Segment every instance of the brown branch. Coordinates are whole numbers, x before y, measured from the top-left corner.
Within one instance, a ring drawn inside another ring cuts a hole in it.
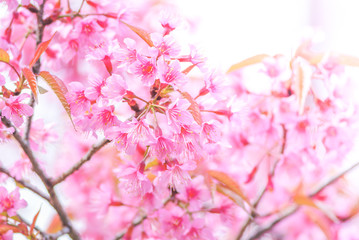
[[[143,215],[140,219],[136,221],[132,221],[132,222],[128,228],[124,232],[120,234],[115,237],[115,240],[120,240],[126,235],[130,228],[133,228],[139,225],[146,219],[147,219],[147,215]],[[175,200],[175,196],[177,193],[176,191],[172,191],[171,194],[172,195],[163,202],[163,206],[166,206],[170,201],[174,201]]]
[[[259,238],[260,236],[269,231],[276,225],[284,219],[290,216],[296,212],[301,207],[297,205],[293,205],[286,208],[282,211],[281,212],[278,217],[264,227],[263,227],[257,231],[251,236],[247,239],[250,240],[254,240]],[[330,178],[318,187],[312,192],[307,196],[312,197],[313,197],[321,191],[328,186],[332,184],[347,173],[355,168],[359,166],[359,161],[348,168],[334,176]]]
[[[44,10],[44,6],[46,2],[46,0],[44,0],[42,4],[40,6],[39,10],[36,14],[37,19],[36,40],[36,47],[38,47],[40,43],[41,44],[43,37],[45,26],[43,18]],[[24,140],[28,143],[30,134],[33,116],[34,115],[32,115],[27,118],[27,124],[25,130],[24,136]],[[40,57],[36,62],[32,68],[32,70],[35,75],[39,73],[40,72],[41,64]],[[31,94],[31,99],[29,104],[33,109],[34,107],[35,100],[33,94]]]
[[[43,170],[41,169],[39,164],[34,155],[30,147],[21,136],[17,130],[9,120],[2,116],[1,120],[5,126],[14,128],[15,129],[12,135],[13,135],[29,159],[32,165],[33,171],[38,175],[45,186],[50,196],[50,202],[51,204],[58,214],[63,225],[63,226],[67,226],[70,230],[69,235],[74,240],[78,240],[81,238],[77,232],[73,227],[65,211],[58,198],[51,181],[45,174]]]
[[[10,178],[14,180],[16,182],[20,184],[27,189],[31,191],[48,202],[50,202],[50,199],[38,189],[30,184],[22,180],[17,179],[13,176],[11,175],[9,171],[2,167],[0,167],[0,172],[4,173],[5,174]]]
[[[75,172],[75,171],[79,170],[81,166],[90,160],[91,160],[92,156],[104,146],[108,143],[110,142],[110,140],[104,139],[98,143],[93,145],[91,149],[84,155],[82,159],[66,172],[56,179],[52,181],[53,186],[54,186],[60,183]]]
[[[252,222],[256,216],[255,210],[259,204],[265,193],[267,188],[267,186],[264,186],[260,192],[260,193],[256,199],[253,204],[253,209],[250,215],[242,226],[236,238],[237,240],[241,239],[247,228]],[[283,132],[282,143],[280,153],[281,157],[283,155],[285,150],[287,139],[287,131],[283,123],[282,126]],[[275,173],[276,168],[279,162],[279,158],[274,164],[272,168],[270,173],[271,177],[273,177]]]

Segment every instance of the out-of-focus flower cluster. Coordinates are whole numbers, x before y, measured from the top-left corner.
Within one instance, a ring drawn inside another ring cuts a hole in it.
[[[350,91],[351,78],[344,72],[355,59],[347,56],[329,54],[323,55],[312,52],[308,41],[299,47],[294,57],[259,55],[234,65],[225,74],[209,67],[195,46],[178,41],[176,34],[181,25],[180,19],[164,10],[160,15],[158,8],[169,7],[164,3],[159,7],[153,2],[139,2],[133,5],[126,1],[82,1],[79,11],[74,11],[66,1],[34,1],[7,1],[10,14],[5,18],[0,41],[0,84],[2,88],[0,102],[1,115],[4,121],[0,122],[0,140],[6,144],[14,133],[29,134],[29,145],[38,156],[45,152],[49,142],[56,142],[61,148],[56,157],[54,171],[60,176],[91,150],[91,144],[104,138],[112,142],[75,171],[61,184],[61,188],[70,200],[65,212],[79,223],[79,232],[84,239],[114,239],[118,236],[128,239],[228,239],[251,236],[257,229],[269,223],[289,206],[304,206],[267,234],[268,240],[283,237],[287,239],[340,239],[355,235],[351,227],[356,221],[358,196],[349,193],[350,189],[342,179],[313,195],[313,186],[319,185],[343,164],[346,155],[353,146],[357,130],[358,108]],[[24,121],[34,114],[33,98],[45,88],[44,79],[57,96],[73,122],[76,132],[69,123],[63,135],[41,119],[33,121],[30,133]],[[0,210],[3,214],[0,224],[13,224],[18,230],[23,222],[7,218],[16,216],[18,209],[26,206],[25,201],[19,199],[18,189],[11,193],[0,186]],[[24,152],[8,173],[17,181],[28,179],[33,166]],[[44,6],[44,38],[47,42],[41,53],[35,48],[36,10]],[[38,52],[41,57],[41,71],[30,70]],[[2,239],[12,239],[13,228],[8,228],[0,233]],[[48,230],[62,229],[55,216]],[[49,163],[40,161],[42,169],[50,170]],[[4,119],[9,120],[13,126],[7,126]],[[247,229],[246,221],[255,226]]]

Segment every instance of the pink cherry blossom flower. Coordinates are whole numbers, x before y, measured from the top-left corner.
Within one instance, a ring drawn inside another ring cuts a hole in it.
[[[91,43],[100,42],[100,34],[99,34],[103,29],[98,23],[96,18],[94,17],[87,17],[76,23],[74,33],[77,37],[81,43],[86,44]]]
[[[124,150],[128,153],[133,153],[135,148],[135,146],[131,144],[130,143],[128,139],[128,133],[123,132],[122,128],[118,126],[114,126],[105,130],[105,134],[106,138],[113,141],[118,150]]]
[[[91,125],[92,129],[106,129],[113,126],[120,123],[119,122],[119,121],[114,113],[115,107],[112,105],[108,105],[110,106],[102,107],[94,107],[92,113],[93,111],[93,116],[92,118],[93,120]]]
[[[89,81],[90,87],[86,88],[84,92],[85,97],[90,100],[92,101],[96,101],[101,95],[101,90],[102,88],[105,84],[105,79],[100,76],[96,74],[90,76]]]
[[[143,197],[146,193],[150,193],[153,191],[153,187],[151,181],[144,174],[144,163],[140,163],[138,167],[130,166],[127,167],[123,169],[114,169],[115,173],[117,173],[117,177],[120,178],[120,185],[123,184],[126,190],[130,193],[135,196],[139,196]]]
[[[154,45],[158,51],[158,56],[160,56],[162,55],[167,58],[176,57],[180,52],[180,46],[176,43],[174,38],[172,36],[168,35],[167,35],[163,37],[161,34],[157,33],[152,33],[151,35],[151,39],[154,44]]]
[[[176,99],[176,101],[170,104],[167,109],[166,111],[167,121],[168,119],[168,124],[173,127],[174,131],[178,133],[180,132],[181,128],[181,126],[187,124],[191,124],[194,120],[192,116],[188,111],[187,109],[189,108],[190,104],[187,100],[181,99]]]
[[[163,233],[170,239],[172,238],[171,237],[175,239],[182,239],[182,236],[184,232],[188,229],[190,223],[188,214],[185,214],[184,210],[177,206],[171,206],[170,210],[165,209],[161,209],[159,212],[159,220]]]
[[[183,83],[186,77],[181,71],[180,63],[176,60],[172,61],[169,65],[165,60],[161,59],[157,62],[158,66],[158,75],[161,82],[164,83],[176,86],[176,88],[179,84]]]
[[[0,239],[3,240],[13,240],[13,231],[11,230],[9,230],[4,233],[0,234]]]
[[[15,179],[19,180],[21,179],[29,173],[30,173],[31,169],[32,169],[32,165],[28,158],[27,157],[23,155],[19,160],[15,162],[14,166],[11,168],[10,172],[13,177],[15,177]]]
[[[218,121],[214,120],[209,120],[211,121],[205,122],[202,124],[201,135],[206,138],[209,143],[216,143],[219,141],[220,141],[221,134],[220,133],[220,124]]]
[[[206,225],[204,219],[200,218],[195,218],[197,219],[192,220],[190,224],[192,224],[190,226],[184,233],[183,239],[188,240],[196,239],[209,240],[213,240],[215,239],[212,234],[210,229]]]
[[[69,102],[71,110],[71,113],[75,116],[79,115],[85,112],[90,110],[91,103],[89,99],[85,96],[85,90],[83,84],[79,82],[71,82],[69,85],[70,89],[66,96],[68,102]]]
[[[137,56],[136,43],[133,39],[127,38],[125,38],[124,41],[126,48],[121,48],[116,52],[114,54],[114,59],[122,64],[126,66],[128,66],[135,62],[137,60]]]
[[[176,160],[172,160],[172,161],[168,163],[168,168],[165,172],[161,172],[159,177],[155,179],[155,183],[159,184],[160,187],[165,188],[168,186],[172,189],[177,190],[175,191],[180,192],[184,191],[186,186],[188,185],[191,178],[188,171],[193,171],[196,167],[196,166],[195,162],[189,161],[188,161],[184,163],[180,163]]]
[[[175,150],[175,145],[173,141],[172,140],[161,135],[157,137],[153,144],[151,148],[151,153],[161,161],[164,162],[165,159],[167,155],[173,154]]]
[[[112,75],[106,79],[106,84],[102,89],[101,91],[103,95],[107,98],[116,99],[122,99],[122,98],[126,93],[127,87],[128,89],[126,82],[120,75],[114,74]]]
[[[10,98],[5,101],[5,106],[2,111],[2,116],[5,117],[14,123],[15,126],[18,127],[24,122],[23,117],[26,116],[30,116],[33,114],[33,110],[29,105],[21,103],[24,99],[28,98],[31,96],[28,94],[22,94],[18,96],[10,96]]]
[[[125,122],[120,125],[122,132],[127,133],[127,138],[130,143],[131,144],[135,146],[141,141],[145,142],[150,141],[154,139],[152,131],[150,129],[148,124],[143,120],[139,120],[139,121],[135,118],[130,122]]]
[[[156,61],[154,57],[146,57],[139,54],[137,54],[137,59],[129,68],[129,72],[134,74],[140,77],[143,83],[147,86],[149,86],[153,84],[155,80],[156,74],[157,72]]]
[[[177,17],[172,14],[168,12],[163,11],[162,13],[161,11],[160,22],[161,24],[164,29],[164,31],[163,35],[165,36],[169,34],[171,32],[176,29],[176,28],[179,24],[179,20],[178,17]]]
[[[26,207],[27,205],[26,201],[22,199],[20,199],[20,195],[19,190],[17,187],[15,190],[10,193],[8,193],[7,189],[1,186],[0,187],[0,212],[5,212],[11,217],[16,215],[17,210]]]
[[[106,215],[109,209],[109,208],[113,202],[114,197],[113,194],[113,190],[110,184],[108,183],[104,183],[99,186],[99,187],[92,190],[90,196],[90,206],[89,206],[91,211],[95,212],[97,217],[102,218]]]

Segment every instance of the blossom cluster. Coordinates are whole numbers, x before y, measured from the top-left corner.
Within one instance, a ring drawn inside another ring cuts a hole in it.
[[[14,234],[21,234],[31,238],[55,239],[66,234],[75,239],[255,239],[263,236],[267,239],[348,239],[356,236],[352,226],[357,225],[358,199],[343,178],[346,171],[330,179],[345,162],[345,157],[353,147],[357,131],[358,107],[353,100],[352,79],[346,70],[358,65],[356,58],[337,54],[324,54],[313,52],[310,41],[305,41],[291,58],[280,55],[258,55],[235,64],[225,73],[208,66],[206,59],[195,46],[179,41],[176,34],[180,31],[183,20],[168,10],[159,13],[159,9],[169,9],[168,4],[131,1],[107,1],[83,0],[79,6],[74,7],[75,1],[36,0],[26,1],[8,0],[7,5],[9,14],[2,19],[5,27],[0,27],[0,84],[1,88],[0,107],[1,114],[0,139],[4,145],[17,141],[20,147],[21,158],[11,165],[1,158],[0,180],[8,184],[12,181],[38,195],[57,212],[47,229],[42,229],[36,225],[39,211],[30,222],[21,218],[17,210],[26,206],[26,202],[20,199],[19,188],[10,193],[5,187],[0,187],[0,237],[11,240]],[[59,110],[67,113],[66,118],[56,119],[57,128],[44,118],[32,119],[38,106],[47,105],[42,100],[49,90],[56,96]],[[51,144],[58,146],[53,162],[45,157]],[[58,196],[60,192],[70,199],[67,204],[62,204]],[[34,179],[42,182],[44,191],[33,186]]]

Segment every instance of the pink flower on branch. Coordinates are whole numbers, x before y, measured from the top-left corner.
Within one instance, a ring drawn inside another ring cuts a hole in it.
[[[25,200],[20,199],[20,196],[19,189],[16,189],[10,193],[8,193],[7,189],[1,186],[0,187],[0,212],[4,212],[8,214],[7,215],[11,217],[16,215],[17,210],[18,210],[27,206],[27,204]]]
[[[156,60],[154,56],[148,57],[138,54],[137,55],[137,59],[129,68],[129,72],[132,73],[141,78],[141,80],[146,86],[150,86],[154,83],[157,71],[156,62]]]
[[[21,103],[24,99],[29,98],[30,98],[30,95],[26,94],[22,94],[18,96],[10,96],[10,98],[5,101],[5,105],[2,110],[2,116],[5,117],[14,123],[15,126],[18,127],[24,122],[23,117],[27,117],[32,115],[33,114],[33,110],[29,105]]]

